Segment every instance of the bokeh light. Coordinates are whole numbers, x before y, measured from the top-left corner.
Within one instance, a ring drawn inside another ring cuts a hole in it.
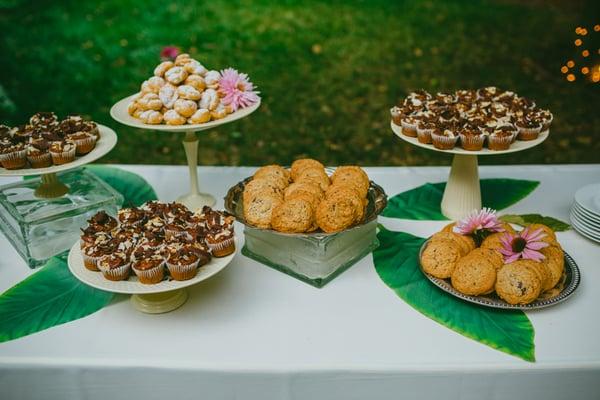
[[[563,74],[568,72],[568,67],[566,66],[562,66],[561,69],[561,71]]]
[[[583,43],[581,39],[576,39],[574,42],[575,46],[581,46],[582,42]]]
[[[582,52],[582,56],[584,57],[588,57],[589,55],[589,50],[585,50],[583,51]]]
[[[575,75],[571,73],[572,74],[568,74],[566,78],[569,82],[572,82],[576,80],[576,79]]]
[[[575,62],[573,60],[569,60],[567,63],[567,67],[569,68],[573,68],[575,66]]]
[[[589,72],[589,68],[587,67],[582,67],[581,69],[581,73],[585,75],[587,75]]]

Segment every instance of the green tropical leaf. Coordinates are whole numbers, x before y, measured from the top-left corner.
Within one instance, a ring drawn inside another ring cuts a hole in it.
[[[387,217],[418,220],[446,220],[441,211],[441,202],[446,183],[428,183],[418,187],[401,193],[391,198],[382,214]],[[528,195],[539,185],[538,181],[495,178],[493,179],[481,179],[480,183],[483,206],[499,210],[514,204]]]
[[[157,195],[151,185],[142,177],[134,173],[127,171],[118,168],[100,165],[88,165],[84,167],[106,182],[124,196],[124,206],[139,206],[148,201],[157,199]]]
[[[422,273],[418,264],[418,252],[425,239],[401,232],[394,232],[381,227],[378,236],[381,245],[373,252],[374,265],[381,279],[402,299],[422,314],[459,333],[493,348],[518,357],[531,362],[535,361],[534,329],[526,315],[520,311],[499,310],[486,308],[465,302],[444,292],[431,283]]]
[[[531,224],[541,224],[545,225],[549,227],[555,231],[565,231],[570,229],[572,227],[570,225],[562,221],[552,217],[547,216],[543,216],[539,214],[523,214],[521,215],[510,214],[499,217],[499,219],[505,222],[514,224],[519,225],[524,227]]]
[[[67,267],[66,261],[64,257],[52,257],[41,269],[0,295],[0,342],[11,340],[24,336],[89,315],[109,304],[114,294],[95,289],[82,283],[71,274]]]

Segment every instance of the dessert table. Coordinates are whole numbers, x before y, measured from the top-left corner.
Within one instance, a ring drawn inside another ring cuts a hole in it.
[[[578,262],[582,277],[581,286],[570,300],[551,308],[526,313],[535,327],[536,363],[530,363],[484,346],[426,318],[396,296],[377,276],[371,255],[365,258],[320,290],[240,255],[218,275],[190,288],[190,298],[184,306],[168,314],[152,315],[137,312],[123,296],[91,316],[25,337],[0,344],[0,397],[4,399],[160,399],[164,398],[197,399],[430,399],[597,399],[600,386],[600,320],[598,314],[600,279],[600,246],[571,230],[556,234],[566,251]],[[574,192],[583,185],[600,181],[600,164],[593,165],[481,166],[481,178],[502,177],[539,180],[542,184],[530,195],[501,213],[539,213],[568,221]],[[390,196],[423,183],[447,180],[448,167],[373,167],[365,170]],[[161,200],[173,200],[187,184],[186,166],[119,166],[141,175],[153,186]],[[223,208],[222,198],[229,187],[255,171],[248,167],[199,167],[199,174],[206,190],[218,197],[217,208]],[[0,237],[0,288],[1,292],[32,273],[5,238]],[[386,228],[426,237],[445,225],[446,221],[412,221],[379,217]],[[240,241],[244,240],[241,225],[237,225]]]

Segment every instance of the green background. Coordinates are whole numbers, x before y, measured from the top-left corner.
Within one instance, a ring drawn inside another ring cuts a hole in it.
[[[599,85],[591,82],[578,72],[581,67],[600,64],[597,50],[600,34],[591,28],[600,21],[597,5],[592,1],[445,1],[248,1],[214,0],[210,1],[126,0],[98,1],[5,1],[0,1],[1,54],[0,111],[3,123],[19,124],[35,111],[52,110],[61,115],[77,112],[114,128],[120,136],[117,147],[102,162],[177,164],[184,161],[179,135],[142,131],[123,127],[111,120],[108,112],[112,103],[136,91],[142,81],[150,75],[164,46],[175,45],[189,52],[211,69],[231,66],[248,73],[262,92],[263,104],[255,114],[242,121],[201,134],[200,156],[203,163],[221,165],[256,165],[273,162],[287,164],[293,157],[312,156],[329,164],[396,165],[449,164],[449,157],[407,145],[390,132],[388,109],[413,88],[441,91],[495,85],[531,98],[554,113],[555,121],[550,139],[536,149],[511,155],[484,158],[481,163],[579,163],[600,161],[600,140]],[[573,58],[577,80],[569,84],[559,68]],[[589,32],[581,48],[574,47],[575,27],[586,26]],[[584,47],[592,53],[587,59],[579,54]]]

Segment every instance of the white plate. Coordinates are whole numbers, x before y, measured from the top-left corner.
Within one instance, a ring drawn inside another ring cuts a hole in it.
[[[578,215],[579,215],[584,222],[588,222],[592,224],[592,225],[596,225],[600,227],[600,217],[595,216],[586,211],[580,206],[576,203],[574,203],[572,207],[572,210],[576,210]]]
[[[130,116],[126,109],[128,105],[137,94],[134,94],[123,99],[118,102],[111,108],[110,113],[111,117],[122,124],[137,128],[150,130],[170,132],[179,132],[200,131],[216,127],[245,117],[254,112],[260,105],[260,100],[253,105],[239,110],[221,119],[201,124],[188,124],[175,126],[163,124],[153,125],[144,123],[138,119]]]
[[[598,198],[600,195],[600,183],[596,183],[585,186],[579,189],[575,194],[575,200],[578,204],[580,206],[587,211],[598,218],[600,218],[600,206]]]
[[[203,266],[199,267],[197,275],[193,278],[185,281],[165,280],[156,284],[143,284],[139,282],[137,277],[133,274],[127,281],[111,281],[104,278],[101,272],[89,271],[84,265],[79,242],[75,243],[71,249],[68,256],[68,267],[75,277],[84,283],[95,288],[109,292],[129,294],[149,294],[167,292],[187,287],[193,285],[209,278],[216,274],[226,267],[233,259],[237,251],[238,242],[236,238],[236,251],[228,256],[220,258],[213,257],[209,263]]]
[[[8,170],[0,167],[0,176],[28,176],[55,173],[71,169],[87,164],[98,159],[111,151],[117,142],[117,135],[112,129],[106,126],[98,124],[100,138],[97,142],[95,148],[89,153],[83,156],[79,156],[72,162],[66,164],[48,167],[46,168],[28,168],[12,170]]]
[[[549,131],[542,132],[537,139],[529,141],[520,141],[518,140],[510,145],[508,150],[495,151],[485,148],[479,151],[471,151],[465,150],[459,147],[458,146],[451,150],[441,150],[436,148],[431,144],[424,144],[419,142],[417,138],[409,137],[401,133],[401,127],[397,125],[392,121],[391,126],[394,133],[400,138],[416,146],[440,152],[452,154],[475,155],[494,155],[511,153],[520,151],[534,147],[546,140],[549,135]]]
[[[588,238],[595,241],[600,242],[600,232],[596,232],[585,226],[578,218],[574,213],[570,213],[570,218],[573,228],[579,233]]]
[[[600,239],[600,228],[599,226],[590,224],[588,220],[584,217],[577,213],[577,212],[574,208],[571,212],[570,216],[578,226],[580,228],[587,230],[589,234],[593,234],[594,236],[598,236]]]

